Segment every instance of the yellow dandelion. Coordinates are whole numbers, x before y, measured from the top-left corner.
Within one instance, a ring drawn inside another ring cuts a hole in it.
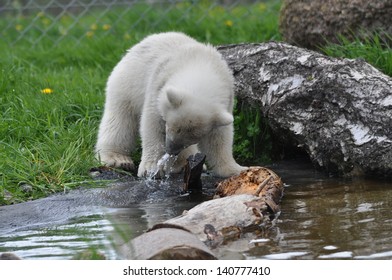
[[[21,24],[17,24],[15,27],[15,28],[17,31],[21,31],[23,28],[23,26]]]
[[[102,29],[106,31],[112,28],[111,27],[109,24],[104,24],[102,27]]]
[[[98,25],[95,23],[94,23],[90,25],[90,29],[94,31],[98,29]]]
[[[41,93],[46,94],[52,94],[53,93],[53,89],[49,88],[45,88],[41,90]]]
[[[231,27],[233,26],[233,21],[229,20],[226,20],[225,23],[226,26]]]
[[[37,17],[39,17],[40,18],[45,16],[44,12],[41,11],[37,13]]]
[[[88,31],[87,33],[86,31],[86,35],[89,39],[90,38],[94,36],[94,32],[92,31]]]

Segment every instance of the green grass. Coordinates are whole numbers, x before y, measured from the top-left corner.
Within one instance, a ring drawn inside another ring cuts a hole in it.
[[[129,47],[151,33],[174,30],[185,32],[199,40],[216,44],[225,44],[243,42],[258,42],[280,38],[277,24],[278,20],[279,0],[264,4],[238,6],[231,10],[215,4],[211,1],[199,1],[193,5],[186,2],[177,5],[168,14],[165,7],[151,7],[144,5],[137,6],[125,15],[122,10],[114,10],[105,14],[98,10],[80,18],[75,26],[72,18],[66,15],[56,21],[54,16],[41,13],[29,16],[2,15],[0,22],[1,37],[0,46],[0,123],[0,205],[20,202],[45,196],[83,184],[93,184],[88,173],[89,169],[99,164],[94,158],[93,150],[98,126],[103,109],[105,84],[110,71]],[[39,29],[45,30],[47,35],[43,36]],[[51,89],[46,95],[43,89]],[[133,28],[129,28],[131,22],[135,24]],[[75,45],[75,37],[80,42]],[[9,42],[15,42],[11,48]],[[124,17],[119,20],[119,13]]]
[[[247,104],[236,101],[234,108],[234,124],[235,130],[233,152],[237,161],[246,166],[256,165],[260,165],[264,163],[271,163],[272,151],[271,135],[267,119],[262,117],[262,113],[258,108],[247,105]]]
[[[350,40],[344,37],[340,37],[340,44],[331,44],[321,49],[324,53],[330,56],[338,57],[355,58],[361,58],[363,59],[387,75],[392,76],[392,38],[385,35],[381,37],[379,34],[373,34],[372,36],[362,37],[358,37],[354,40]]]
[[[42,196],[52,192],[60,191],[76,182],[85,180],[88,168],[95,164],[90,150],[94,142],[98,118],[102,109],[102,98],[101,89],[104,85],[105,77],[102,72],[87,66],[68,66],[63,69],[58,69],[50,67],[38,67],[27,60],[23,60],[14,56],[8,63],[1,62],[2,74],[0,80],[1,89],[0,108],[2,113],[0,125],[0,171],[1,185],[0,190],[7,190],[13,196],[11,201],[18,201]],[[19,192],[20,184],[28,184],[33,186],[33,192],[29,193]],[[48,94],[42,94],[41,89],[52,88],[54,93]],[[0,195],[0,203],[5,203],[4,199]]]

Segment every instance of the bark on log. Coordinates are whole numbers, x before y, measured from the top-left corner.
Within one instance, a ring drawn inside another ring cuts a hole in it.
[[[236,94],[239,99],[258,105],[269,122],[275,136],[304,149],[315,163],[329,171],[352,175],[356,173],[377,174],[392,177],[392,79],[379,71],[362,60],[353,60],[328,57],[316,52],[303,49],[282,43],[271,42],[262,44],[246,44],[223,46],[218,48],[233,70],[236,80]]]

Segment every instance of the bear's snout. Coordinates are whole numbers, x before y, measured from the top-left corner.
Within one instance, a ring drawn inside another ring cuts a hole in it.
[[[170,155],[175,155],[175,156],[179,154],[185,147],[183,144],[179,144],[171,141],[167,141],[166,144],[166,152]]]

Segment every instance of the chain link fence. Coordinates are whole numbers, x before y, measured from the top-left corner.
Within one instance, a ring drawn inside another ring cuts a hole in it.
[[[54,46],[65,40],[77,44],[86,37],[98,37],[117,32],[120,26],[126,26],[127,31],[120,35],[125,38],[131,34],[133,30],[138,29],[151,32],[159,31],[160,25],[164,23],[176,29],[185,24],[192,24],[197,25],[202,24],[205,18],[223,11],[229,11],[234,15],[234,20],[229,17],[223,22],[227,26],[233,25],[233,21],[242,21],[254,15],[256,10],[269,9],[265,2],[275,1],[227,0],[216,1],[198,0],[188,1],[162,0],[39,0],[0,0],[0,33],[9,47],[26,40],[33,47],[43,40]]]

